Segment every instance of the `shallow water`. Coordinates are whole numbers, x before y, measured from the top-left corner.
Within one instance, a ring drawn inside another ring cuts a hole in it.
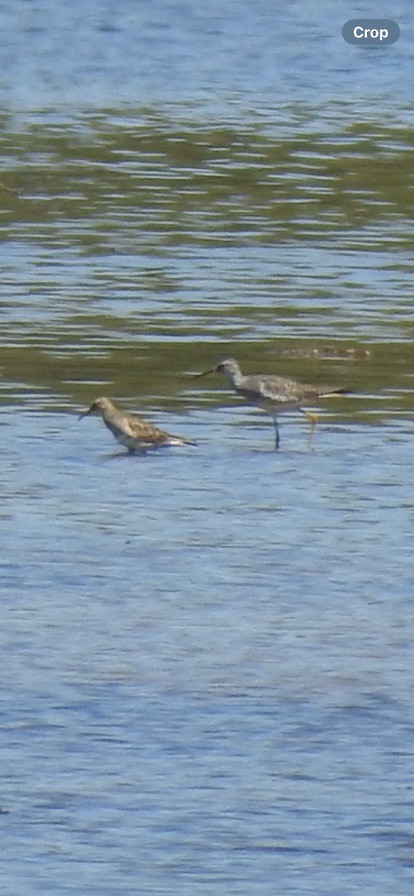
[[[3,227],[1,294],[0,595],[2,600],[1,882],[5,891],[21,896],[38,893],[265,894],[409,894],[412,886],[413,587],[411,478],[413,433],[412,186],[413,130],[411,60],[405,31],[411,10],[405,2],[395,15],[403,33],[393,48],[368,52],[345,44],[330,4],[300,2],[275,14],[274,5],[165,4],[161,12],[136,3],[57,6],[41,0],[2,14],[3,56],[0,150]],[[281,418],[281,451],[274,453],[271,419],[238,401],[220,377],[193,378],[231,352],[247,372],[275,372],[310,382],[349,386],[351,396],[323,404],[311,451],[308,447],[309,423],[298,413]],[[76,417],[101,393],[168,430],[197,441],[197,446],[134,458],[123,454],[99,419]]]

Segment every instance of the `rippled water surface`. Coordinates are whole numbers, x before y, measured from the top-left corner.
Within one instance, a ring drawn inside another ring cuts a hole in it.
[[[393,13],[402,35],[394,46],[367,51],[343,42],[342,25],[361,11],[356,3],[340,14],[333,3],[220,3],[61,2],[21,2],[0,8],[1,340],[0,538],[2,766],[0,883],[13,896],[40,894],[258,894],[406,896],[413,891],[412,871],[414,689],[413,568],[413,149],[411,5],[402,1]],[[323,404],[310,450],[308,420],[294,411],[281,419],[281,451],[274,452],[271,419],[242,403],[219,375],[197,380],[194,376],[231,353],[246,372],[276,373],[312,383],[348,387],[352,394]],[[78,415],[101,394],[198,445],[134,457],[123,454],[99,419]]]

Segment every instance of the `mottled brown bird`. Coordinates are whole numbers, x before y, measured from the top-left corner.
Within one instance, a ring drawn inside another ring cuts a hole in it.
[[[264,410],[272,417],[275,430],[275,450],[280,447],[280,436],[277,417],[281,412],[296,409],[305,414],[311,422],[311,439],[317,420],[317,416],[304,410],[302,406],[308,404],[312,404],[317,400],[323,398],[337,397],[349,393],[348,389],[338,388],[319,387],[303,384],[292,379],[271,375],[243,375],[237,361],[231,357],[221,361],[216,367],[197,375],[199,377],[218,372],[224,374],[237,393],[243,397],[247,403],[257,406]]]
[[[101,397],[96,399],[86,411],[79,415],[79,419],[89,415],[101,416],[106,426],[112,433],[117,441],[127,449],[129,453],[142,453],[148,450],[171,446],[195,445],[195,443],[181,437],[169,434],[147,422],[136,415],[122,411],[113,404],[111,400],[105,397]]]

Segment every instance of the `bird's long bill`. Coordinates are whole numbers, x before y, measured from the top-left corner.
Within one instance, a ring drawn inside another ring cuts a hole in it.
[[[217,372],[217,367],[215,367],[213,368],[208,370],[201,373],[195,374],[194,378],[201,378],[210,374]]]
[[[86,416],[90,414],[91,410],[91,408],[89,408],[78,415],[78,421],[82,419]]]

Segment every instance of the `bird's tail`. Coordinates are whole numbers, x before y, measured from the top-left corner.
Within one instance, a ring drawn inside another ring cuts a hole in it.
[[[197,442],[181,437],[177,436],[169,436],[168,440],[167,445],[175,447],[186,446],[190,446],[194,447],[197,446]]]
[[[337,397],[339,396],[353,394],[352,390],[345,388],[338,388],[336,389],[332,389],[328,391],[324,391],[320,393],[320,397],[323,398]]]

